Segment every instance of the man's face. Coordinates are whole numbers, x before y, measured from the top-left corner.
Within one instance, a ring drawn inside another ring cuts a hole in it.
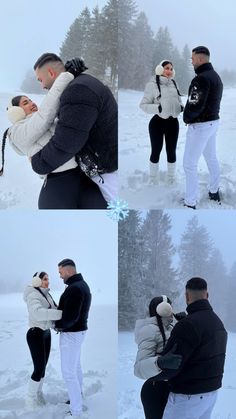
[[[199,54],[195,54],[193,51],[192,56],[192,64],[195,70],[196,69],[202,64],[201,58],[201,55]]]
[[[64,280],[64,283],[70,276],[70,275],[68,271],[68,268],[66,266],[62,267],[63,266],[59,266],[58,269],[60,277]]]
[[[44,66],[40,68],[36,68],[35,72],[37,79],[41,84],[43,89],[45,89],[49,90],[52,86],[54,82],[58,75],[54,69],[47,65]]]

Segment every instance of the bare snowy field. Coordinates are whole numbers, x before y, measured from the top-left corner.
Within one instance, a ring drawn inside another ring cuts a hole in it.
[[[46,373],[44,390],[47,402],[46,406],[35,411],[25,411],[24,400],[27,387],[27,383],[32,372],[32,365],[29,351],[25,337],[28,328],[27,321],[27,310],[21,294],[0,295],[0,419],[63,419],[65,413],[69,407],[62,402],[67,400],[67,394],[60,371],[59,336],[52,330],[52,348]],[[89,329],[82,350],[82,365],[84,373],[84,387],[85,399],[84,403],[88,409],[83,415],[83,419],[102,419],[106,418],[113,419],[117,418],[117,309],[115,305],[111,306],[107,305],[101,306],[92,305],[89,323]]]
[[[165,181],[166,167],[166,155],[164,147],[162,152],[160,162],[161,180],[158,186],[149,185],[149,180],[148,171],[149,167],[150,147],[148,129],[148,124],[151,116],[144,113],[139,107],[143,92],[124,90],[119,90],[119,157],[120,197],[124,199],[129,203],[129,207],[135,209],[145,208],[152,209],[182,208],[181,198],[184,197],[185,185],[185,177],[182,164],[185,142],[185,137],[187,128],[182,120],[182,113],[179,119],[180,123],[180,131],[177,149],[177,179],[174,185],[168,186]],[[209,202],[207,195],[208,189],[207,190],[208,174],[206,164],[202,157],[199,163],[199,203],[198,208],[203,209],[209,208],[228,209],[236,208],[236,110],[234,104],[236,100],[236,89],[225,89],[222,101],[221,110],[221,122],[218,134],[217,143],[218,157],[220,162],[221,172],[221,182],[220,187],[223,197],[221,206],[215,203]]]
[[[142,406],[140,399],[140,391],[144,381],[135,377],[133,373],[133,367],[135,360],[137,349],[137,347],[134,341],[134,334],[131,332],[121,332],[119,335],[119,398],[119,412],[118,419],[144,419],[144,416]],[[236,391],[235,375],[236,371],[236,357],[235,353],[236,341],[236,334],[230,333],[228,337],[227,352],[224,378],[223,381],[223,387],[219,390],[217,402],[212,415],[212,419],[236,419],[235,403]]]

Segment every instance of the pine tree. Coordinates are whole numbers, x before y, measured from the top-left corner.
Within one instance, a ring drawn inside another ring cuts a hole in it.
[[[82,57],[85,59],[85,63],[89,66],[90,55],[89,53],[90,39],[91,17],[89,9],[86,7],[81,13],[79,17],[75,19],[69,30],[63,43],[60,49],[60,56],[64,62],[65,61],[74,57]]]
[[[214,248],[211,255],[209,262],[209,266],[206,280],[207,279],[209,295],[209,299],[210,303],[215,311],[223,321],[226,320],[227,305],[228,295],[227,296],[228,282],[227,271],[224,263],[222,255],[219,249]]]
[[[133,64],[132,66],[133,70],[130,79],[130,89],[143,90],[147,81],[149,80],[151,75],[152,67],[153,45],[154,47],[153,38],[153,33],[148,23],[145,13],[141,12],[137,18],[134,25],[133,30],[133,39],[135,40],[135,44],[132,52]]]
[[[171,222],[170,216],[161,210],[157,210],[155,211],[149,211],[143,223],[141,231],[141,235],[144,245],[142,250],[145,260],[145,264],[143,267],[143,272],[145,275],[145,280],[141,283],[140,294],[145,298],[145,302],[143,302],[143,315],[152,298],[159,295],[166,294],[172,299],[175,299],[177,295],[176,290],[176,271],[172,266],[173,257],[175,253],[175,249],[170,236]]]
[[[168,27],[162,28],[164,27],[160,27],[156,35],[155,40],[155,44],[153,58],[153,72],[155,68],[162,60],[170,60],[172,59],[173,49],[174,49],[171,37],[169,32]]]
[[[117,90],[118,80],[118,0],[109,0],[107,4],[103,9],[103,15],[104,29],[103,34],[104,36],[103,43],[106,47],[104,56],[105,58],[106,66],[109,76],[109,84],[113,92]]]
[[[89,73],[92,74],[100,80],[104,80],[106,71],[106,62],[105,58],[107,47],[105,40],[105,34],[104,19],[103,14],[99,12],[99,8],[97,7],[93,9],[90,21],[89,36],[89,42],[87,54],[88,60],[89,69]]]
[[[118,7],[118,59],[119,77],[118,81],[119,85],[119,88],[129,88],[130,77],[132,77],[133,70],[132,51],[135,45],[135,41],[133,37],[133,28],[134,20],[137,14],[137,6],[133,0],[119,0]]]
[[[182,292],[183,296],[186,283],[191,277],[201,277],[207,280],[208,278],[210,262],[212,256],[213,246],[212,241],[209,234],[207,230],[204,226],[199,225],[198,219],[195,215],[187,224],[186,229],[181,238],[181,242],[179,248],[180,267],[179,274],[179,281],[182,285]]]
[[[131,210],[127,218],[119,223],[118,230],[118,263],[119,281],[118,296],[119,328],[124,330],[133,329],[135,323],[137,306],[139,304],[136,298],[136,285],[139,280],[139,266],[140,257],[139,246],[137,245],[138,241],[140,225],[140,217],[138,211]]]
[[[226,320],[226,326],[228,330],[235,333],[236,331],[236,323],[235,319],[236,311],[235,307],[236,295],[236,262],[234,262],[230,271],[228,282],[226,286],[227,298],[226,307],[227,305]]]

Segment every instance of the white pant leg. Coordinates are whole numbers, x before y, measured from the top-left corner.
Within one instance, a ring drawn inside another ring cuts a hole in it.
[[[212,127],[212,122],[206,122],[202,123],[189,124],[187,132],[185,148],[183,162],[184,169],[186,177],[186,186],[185,203],[188,205],[195,205],[197,201],[198,191],[198,183],[197,168],[199,159],[201,155],[205,149],[209,139],[215,131],[215,127],[216,126]]]
[[[117,198],[118,196],[118,171],[115,171],[111,173],[105,173],[100,176],[94,176],[90,178],[99,186],[99,187],[103,196],[107,202],[108,202]]]
[[[195,395],[191,395],[177,394],[170,393],[166,407],[164,412],[163,419],[211,419],[211,414],[217,398],[217,390],[212,392],[204,393]]]
[[[81,366],[80,364],[81,346],[84,340],[86,334],[86,330],[81,332],[61,332],[60,337],[61,367],[62,375],[66,385],[68,391],[70,402],[70,407],[71,413],[75,415],[79,415],[82,411],[82,399],[80,381],[78,377],[78,370],[82,374]]]
[[[210,176],[210,178],[208,188],[209,186],[209,191],[213,193],[217,192],[219,188],[220,176],[220,169],[218,160],[216,156],[216,138],[217,132],[219,125],[219,120],[215,121],[211,121],[212,130],[211,135],[208,140],[207,144],[203,152],[204,157],[207,164]]]

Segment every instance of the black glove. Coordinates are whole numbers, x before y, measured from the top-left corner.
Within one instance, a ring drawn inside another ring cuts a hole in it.
[[[176,370],[178,369],[182,361],[182,356],[174,353],[177,347],[177,343],[176,345],[175,343],[171,350],[164,355],[157,358],[157,359],[156,363],[159,368],[163,370],[165,369]]]
[[[80,75],[83,72],[88,69],[85,65],[84,60],[81,58],[74,58],[70,60],[68,60],[65,64],[65,69],[76,77]]]
[[[183,319],[187,316],[186,312],[181,312],[174,314],[173,312],[173,315],[177,321],[179,321]]]

